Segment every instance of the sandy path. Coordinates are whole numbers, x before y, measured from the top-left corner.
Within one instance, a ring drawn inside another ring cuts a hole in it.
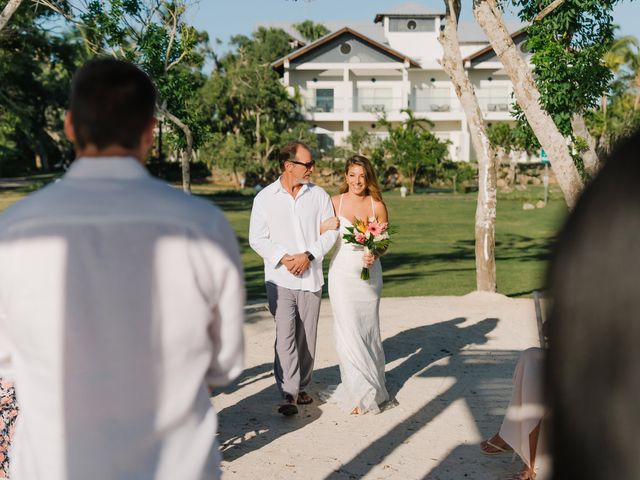
[[[510,395],[511,377],[519,352],[538,343],[534,306],[531,299],[512,299],[499,295],[474,293],[463,297],[433,297],[383,298],[381,308],[381,326],[387,360],[386,373],[389,392],[397,397],[399,405],[378,415],[349,416],[330,404],[313,404],[302,409],[296,418],[284,418],[276,412],[279,400],[272,373],[274,325],[268,312],[258,309],[249,313],[246,331],[247,345],[247,368],[239,382],[217,394],[213,402],[219,414],[219,438],[225,459],[222,466],[225,479],[403,479],[487,479],[506,478],[521,467],[519,461],[511,462],[511,456],[487,457],[479,453],[478,442],[498,429]],[[338,382],[337,360],[333,343],[330,304],[323,300],[320,318],[314,386],[316,390]]]

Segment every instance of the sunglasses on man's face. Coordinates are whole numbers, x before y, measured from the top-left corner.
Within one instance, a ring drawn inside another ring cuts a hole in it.
[[[315,165],[315,161],[313,160],[307,163],[302,162],[295,160],[287,160],[290,162],[305,167],[306,170],[311,170]]]

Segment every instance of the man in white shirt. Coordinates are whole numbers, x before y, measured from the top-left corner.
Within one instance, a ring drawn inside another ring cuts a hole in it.
[[[155,89],[147,75],[129,63],[104,58],[90,62],[77,72],[72,89],[70,110],[65,120],[65,131],[76,147],[77,158],[63,178],[8,209],[0,218],[0,377],[15,380],[20,413],[11,454],[11,480],[206,480],[219,478],[220,453],[215,440],[217,420],[210,401],[208,388],[226,384],[242,372],[244,285],[236,237],[219,209],[152,178],[142,164],[153,142]]]
[[[249,238],[250,245],[264,260],[265,277],[269,307],[276,324],[275,360],[274,365],[276,384],[285,399],[278,411],[286,416],[298,413],[297,404],[308,404],[314,400],[305,390],[311,381],[315,352],[317,327],[323,283],[322,259],[334,244],[338,234],[338,230],[329,230],[320,236],[320,223],[334,215],[330,196],[321,188],[309,182],[314,166],[310,149],[303,142],[292,142],[280,150],[279,159],[282,174],[279,179],[259,192],[255,197],[251,214]]]

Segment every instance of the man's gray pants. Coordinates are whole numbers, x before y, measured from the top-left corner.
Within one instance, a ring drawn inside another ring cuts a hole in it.
[[[312,376],[315,354],[318,321],[321,299],[321,291],[313,292],[288,289],[269,282],[266,284],[269,309],[275,320],[276,328],[275,355],[274,369],[277,386],[283,395],[290,394],[295,400],[299,392],[303,390],[309,385]]]

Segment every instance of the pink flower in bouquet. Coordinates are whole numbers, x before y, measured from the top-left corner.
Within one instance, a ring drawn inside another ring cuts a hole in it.
[[[379,224],[381,233],[386,232],[388,228],[388,224],[386,221],[385,223],[381,223]]]
[[[355,233],[355,239],[357,243],[364,244],[365,242],[365,235],[362,233],[359,232]]]
[[[379,235],[382,231],[381,224],[374,222],[370,222],[367,227],[367,231],[371,232],[372,235],[375,236]]]

